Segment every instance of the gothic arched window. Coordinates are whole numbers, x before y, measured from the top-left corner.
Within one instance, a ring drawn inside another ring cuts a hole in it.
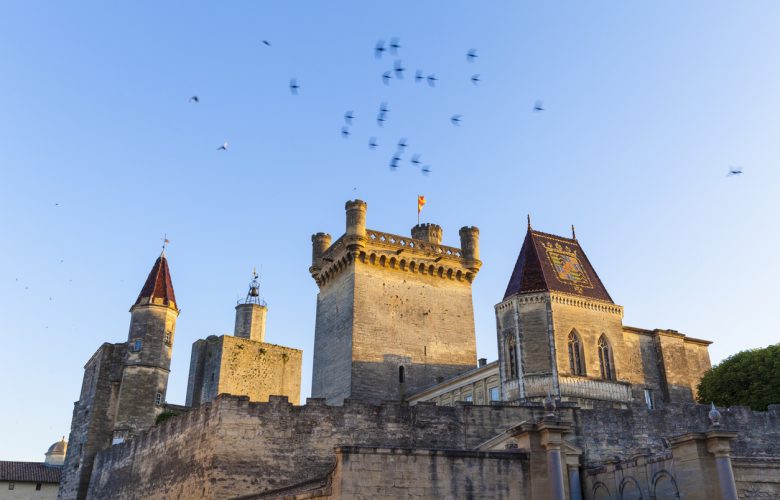
[[[604,379],[611,380],[615,380],[615,373],[612,356],[611,349],[607,340],[603,334],[598,341],[598,349],[600,366],[601,376]]]
[[[507,347],[507,355],[508,364],[507,369],[510,381],[511,380],[517,379],[519,374],[518,369],[517,350],[514,336],[509,336],[506,343]]]
[[[582,345],[578,334],[574,331],[571,331],[567,339],[570,368],[572,375],[583,376],[585,375],[585,370],[583,360]]]

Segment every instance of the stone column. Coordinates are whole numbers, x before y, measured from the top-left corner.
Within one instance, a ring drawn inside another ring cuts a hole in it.
[[[540,444],[546,450],[549,488],[550,496],[550,500],[565,500],[565,490],[561,456],[561,449],[563,442],[563,433],[569,429],[569,426],[560,424],[556,422],[543,421],[538,427],[541,439]]]
[[[568,465],[568,471],[569,489],[570,493],[569,496],[570,500],[583,500],[582,494],[579,467]]]
[[[722,500],[736,500],[738,499],[735,481],[730,458],[730,442],[737,436],[736,432],[714,430],[705,433],[707,446],[707,451],[715,457],[715,462],[721,496]]]

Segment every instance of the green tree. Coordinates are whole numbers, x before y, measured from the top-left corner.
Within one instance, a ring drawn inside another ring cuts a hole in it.
[[[155,425],[158,425],[168,420],[173,417],[177,416],[180,413],[174,411],[166,410],[161,413],[157,416],[155,421]]]
[[[702,403],[712,402],[720,406],[731,406],[735,405],[746,406],[758,411],[766,411],[769,404],[780,404],[780,343],[765,348],[742,351],[727,358],[707,372],[698,384],[698,401]]]

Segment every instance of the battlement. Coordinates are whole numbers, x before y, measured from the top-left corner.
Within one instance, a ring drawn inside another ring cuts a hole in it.
[[[347,225],[346,233],[331,244],[331,236],[326,233],[318,233],[312,236],[312,265],[309,270],[320,288],[355,261],[395,270],[421,274],[471,284],[482,264],[479,259],[478,242],[479,230],[475,227],[464,227],[460,229],[461,248],[442,245],[442,227],[428,222],[414,226],[409,237],[365,228],[366,203],[359,200],[346,203]]]

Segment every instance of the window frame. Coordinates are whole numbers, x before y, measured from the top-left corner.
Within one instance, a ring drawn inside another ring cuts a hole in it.
[[[616,375],[612,350],[609,341],[603,333],[598,340],[597,346],[599,358],[600,370],[601,378],[605,380],[616,380]]]
[[[162,392],[157,392],[155,396],[155,406],[161,406],[163,401],[163,396]]]
[[[572,376],[585,377],[588,375],[585,367],[584,356],[583,343],[580,336],[576,330],[572,330],[568,335],[567,340],[567,349],[569,360],[569,367]]]
[[[142,350],[143,346],[143,340],[141,339],[134,339],[133,343],[131,347],[132,352],[139,352]]]
[[[655,408],[655,401],[653,395],[653,390],[649,388],[644,388],[644,395],[645,403],[649,411],[650,410],[654,410]]]

